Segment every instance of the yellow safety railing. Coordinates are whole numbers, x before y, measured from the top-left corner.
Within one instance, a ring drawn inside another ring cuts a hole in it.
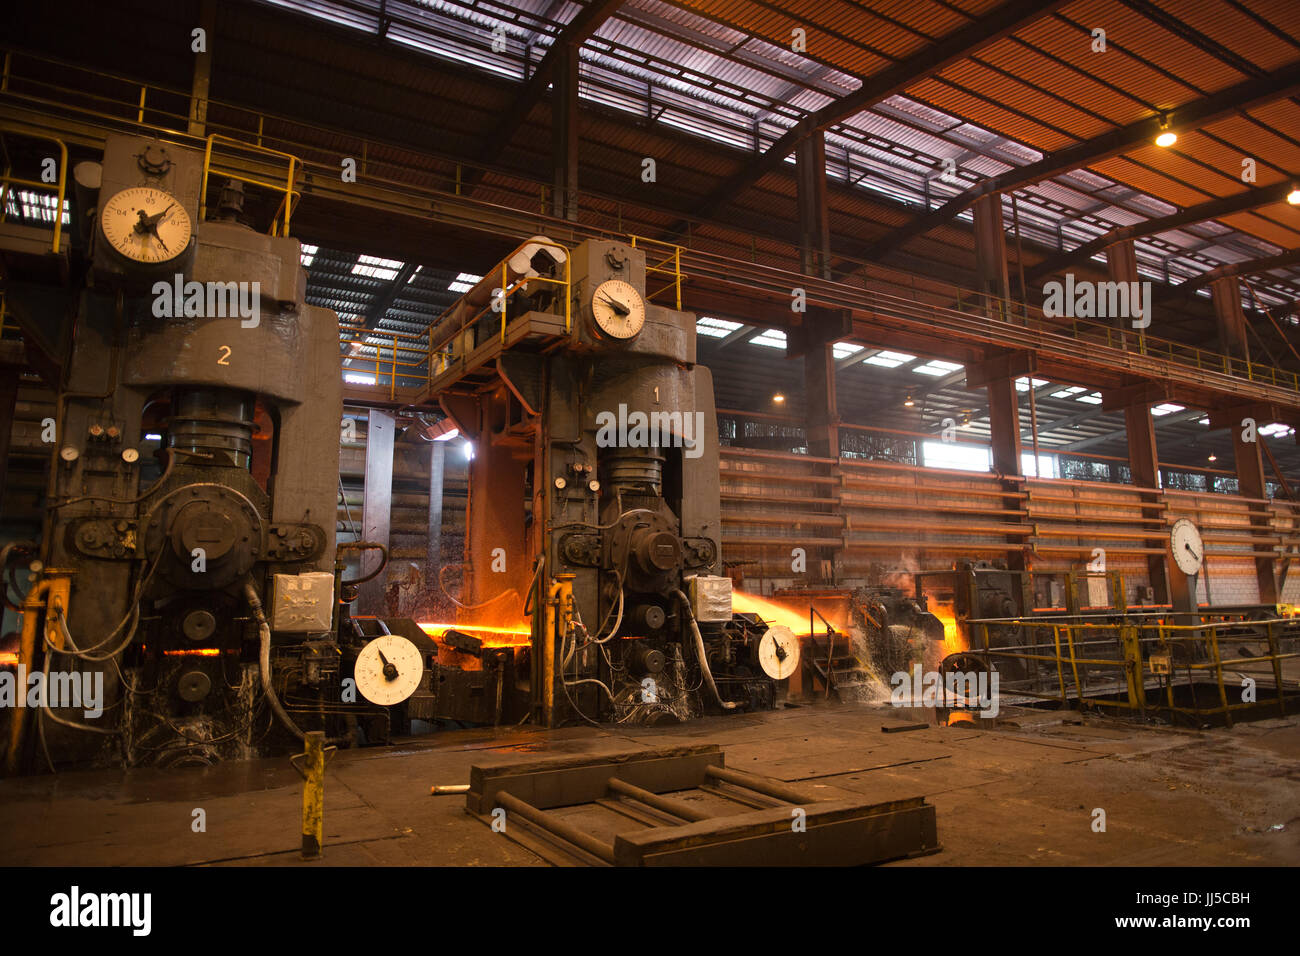
[[[506,343],[509,298],[518,290],[534,283],[557,286],[563,299],[563,310],[566,334],[572,330],[571,301],[571,262],[568,247],[557,242],[532,239],[522,243],[501,260],[488,274],[500,270],[501,284],[489,298],[487,303],[475,311],[459,309],[459,323],[452,325],[447,323],[446,318],[456,309],[456,305],[436,318],[419,337],[425,344],[428,359],[427,376],[429,383],[449,367],[452,357],[449,347],[452,341],[461,343],[461,357],[463,361],[465,350],[463,345],[465,332],[492,312],[500,311],[500,342]],[[510,283],[508,264],[512,257],[527,246],[534,244],[559,250],[564,254],[563,279],[544,276],[523,276]],[[499,311],[494,305],[499,301]]]
[[[1295,641],[1300,634],[1296,620],[1283,618],[1248,621],[1231,612],[1215,613],[1213,608],[1201,608],[1199,624],[1170,624],[1175,615],[1169,611],[1108,621],[1053,618],[971,622],[973,641],[969,654],[988,662],[1020,661],[1041,680],[1040,664],[1056,672],[1056,689],[1045,692],[1018,684],[1002,693],[1059,702],[1068,707],[1071,695],[1079,704],[1130,712],[1162,711],[1197,718],[1220,715],[1230,727],[1233,713],[1274,707],[1278,715],[1286,714],[1287,692],[1283,681],[1282,661],[1300,657],[1300,651],[1282,651],[1281,640]],[[1275,697],[1245,699],[1240,682],[1232,685],[1239,702],[1230,702],[1224,668],[1234,668],[1239,681],[1242,666],[1266,664],[1275,682]],[[1021,628],[1030,637],[1025,644],[990,646],[991,638],[1007,627]],[[1208,684],[1218,700],[1213,706],[1196,698],[1197,688],[1208,686],[1196,676],[1208,671],[1214,676]],[[1111,685],[1097,683],[1089,668],[1117,673]],[[1163,704],[1148,701],[1147,690],[1152,678],[1166,699]],[[1175,686],[1187,687],[1192,706],[1175,702]],[[1236,657],[1223,657],[1220,637],[1239,649]],[[1240,649],[1249,644],[1267,645],[1267,652],[1251,654]],[[1108,699],[1107,694],[1115,695],[1122,684],[1122,698]],[[1050,634],[1050,643],[1032,635]],[[1110,650],[1114,656],[1100,656]]]
[[[558,285],[561,289],[564,301],[565,333],[571,332],[570,269],[570,257],[568,248],[559,243],[530,240],[518,247],[501,261],[501,316],[500,337],[503,344],[506,340],[507,312],[509,297],[520,288],[534,283]],[[564,279],[539,276],[521,278],[512,285],[508,283],[508,261],[525,246],[535,244],[561,250],[564,255]],[[472,324],[485,312],[481,309],[468,324]]]
[[[425,333],[415,334],[367,328],[340,324],[340,344],[348,347],[342,352],[341,359],[352,364],[344,366],[343,373],[358,372],[373,374],[377,386],[382,385],[381,378],[387,375],[389,398],[395,398],[399,376],[419,380],[425,376],[421,370],[425,365],[429,355]],[[369,350],[375,351],[373,356],[362,354]]]
[[[288,171],[284,185],[222,170],[219,175],[280,193],[283,198],[272,219],[269,235],[284,237],[289,236],[292,209],[301,195],[294,187],[296,173],[303,163],[295,155],[261,145],[247,142],[221,134],[213,133],[206,136],[200,202],[200,221],[206,218],[209,177],[213,173],[212,160],[214,143],[221,142],[232,145],[238,150],[276,157],[288,161]]]
[[[31,180],[12,175],[12,168],[6,168],[4,174],[0,176],[0,221],[5,221],[8,204],[13,187],[17,186],[40,191],[55,191],[56,197],[53,218],[54,227],[52,243],[52,252],[57,255],[60,251],[62,232],[62,222],[66,192],[68,156],[66,144],[57,138],[32,134],[30,138],[40,139],[56,144],[59,150],[58,175],[54,184],[38,180]],[[8,61],[6,57],[6,73],[8,68]]]
[[[647,289],[646,299],[651,302],[657,296],[671,289],[675,292],[674,308],[680,311],[682,307],[682,287],[683,275],[681,269],[681,260],[682,246],[635,235],[630,235],[630,242],[633,248],[637,248],[638,242],[663,247],[668,250],[663,259],[653,262],[647,257],[646,269],[647,277],[647,288],[650,284],[650,277],[656,275],[668,276],[668,280],[666,284],[652,292]]]

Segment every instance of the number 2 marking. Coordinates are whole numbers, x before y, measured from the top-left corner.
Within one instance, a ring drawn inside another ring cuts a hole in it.
[[[222,355],[217,362],[218,365],[228,366],[230,364],[228,360],[231,354],[231,347],[224,345],[218,346],[222,351]]]

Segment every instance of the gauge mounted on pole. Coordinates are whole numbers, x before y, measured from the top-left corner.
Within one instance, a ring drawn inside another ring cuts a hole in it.
[[[383,635],[372,640],[359,653],[353,670],[358,691],[370,702],[382,706],[392,706],[407,700],[418,688],[425,668],[420,651],[412,641],[397,635]]]
[[[1179,518],[1170,528],[1170,545],[1175,563],[1180,571],[1189,576],[1198,574],[1203,566],[1204,554],[1202,538],[1194,523],[1186,518]]]

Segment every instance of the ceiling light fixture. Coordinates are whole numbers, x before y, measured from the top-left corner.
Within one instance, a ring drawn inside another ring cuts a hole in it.
[[[1211,463],[1217,461],[1217,456],[1213,451],[1209,455],[1207,460]]]
[[[777,404],[783,404],[785,401],[785,397],[782,393],[778,393],[773,394],[772,401]]]
[[[1177,142],[1177,136],[1170,128],[1170,121],[1167,115],[1162,114],[1160,121],[1160,131],[1155,140],[1155,144],[1160,147],[1167,148],[1173,145]]]
[[[912,395],[908,393],[904,402],[904,407],[914,407],[915,403]]]
[[[1292,184],[1292,187],[1286,198],[1287,202],[1294,206],[1300,206],[1300,184]]]

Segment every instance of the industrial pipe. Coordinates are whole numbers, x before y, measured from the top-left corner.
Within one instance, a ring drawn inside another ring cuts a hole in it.
[[[689,598],[679,589],[674,588],[673,593],[683,608],[690,623],[694,639],[697,656],[703,677],[718,704],[725,710],[734,710],[739,706],[737,702],[724,701],[719,692],[708,664],[706,652],[702,636],[690,606]]]
[[[286,728],[305,744],[307,736],[297,726],[282,706],[272,686],[270,660],[271,631],[259,597],[250,579],[246,579],[244,585],[244,595],[258,623],[260,639],[259,669],[263,690],[275,714]]]

